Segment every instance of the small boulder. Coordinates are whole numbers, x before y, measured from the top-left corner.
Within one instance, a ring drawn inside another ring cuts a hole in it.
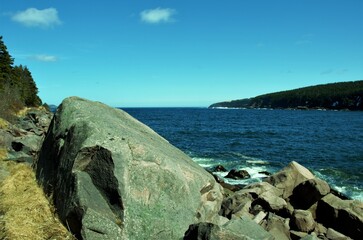
[[[252,196],[251,195],[247,193],[243,193],[235,192],[234,194],[223,200],[220,211],[219,212],[220,215],[228,218],[231,219],[232,215],[237,213],[241,211],[249,212],[249,209],[253,200]]]
[[[229,178],[237,180],[242,179],[246,179],[251,177],[249,173],[245,170],[239,170],[234,169],[230,170],[230,171],[225,178]]]
[[[264,218],[265,220],[265,218],[267,215],[267,213],[263,211],[261,211],[253,218],[253,222],[254,221],[259,224],[261,223]]]
[[[248,193],[255,197],[256,198],[261,194],[263,193],[270,192],[274,195],[279,197],[282,196],[283,191],[277,188],[266,182],[256,182],[258,183],[254,183],[250,184],[238,192],[241,193]]]
[[[271,234],[276,238],[274,239],[283,240],[290,240],[290,234],[289,230],[290,230],[289,224],[289,220],[287,220],[274,214],[270,213],[269,214],[267,220],[267,225],[265,229]]]
[[[298,209],[299,210],[295,210],[293,216],[293,224],[296,228],[296,229],[300,231],[309,233],[309,232],[313,231],[316,225],[316,224],[312,216],[311,212],[306,210],[302,210]]]
[[[227,170],[224,166],[220,165],[218,165],[212,168],[213,173],[214,172],[227,172]]]
[[[287,207],[287,202],[282,198],[275,195],[271,192],[264,192],[251,204],[255,205],[258,204],[262,206],[266,211],[270,211],[275,213]]]

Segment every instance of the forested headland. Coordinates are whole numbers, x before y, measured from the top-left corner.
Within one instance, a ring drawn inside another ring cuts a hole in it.
[[[266,94],[251,98],[216,103],[211,105],[210,108],[261,108],[284,109],[292,108],[293,109],[318,109],[341,110],[363,110],[363,80],[357,81],[343,82],[311,86],[297,89]]]
[[[10,120],[14,113],[25,107],[36,107],[41,105],[42,103],[41,99],[38,96],[38,89],[30,71],[27,67],[22,65],[14,66],[14,58],[10,55],[4,42],[2,36],[0,36],[0,116],[5,119]]]

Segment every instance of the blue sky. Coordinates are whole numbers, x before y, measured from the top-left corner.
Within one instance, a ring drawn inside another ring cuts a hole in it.
[[[20,0],[14,1],[0,0],[0,33],[10,53],[15,59],[15,63],[28,66],[39,88],[39,94],[43,101],[52,104],[58,104],[66,97],[75,95],[119,107],[184,106],[206,106],[219,101],[246,98],[266,93],[325,83],[363,79],[363,0],[357,0],[207,0],[166,0],[92,1]]]

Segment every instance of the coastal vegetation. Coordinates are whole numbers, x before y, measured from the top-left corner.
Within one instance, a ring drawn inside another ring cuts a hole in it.
[[[210,108],[216,108],[220,107],[227,108],[263,108],[284,109],[288,108],[299,109],[322,109],[341,110],[345,109],[352,110],[363,110],[363,80],[358,81],[343,82],[311,86],[297,89],[266,94],[251,98],[216,103],[211,105]]]
[[[38,89],[30,71],[27,67],[22,65],[14,66],[14,60],[8,51],[1,35],[0,37],[0,115],[7,120],[11,120],[16,112],[25,107],[33,107],[40,106],[42,102],[38,95]]]

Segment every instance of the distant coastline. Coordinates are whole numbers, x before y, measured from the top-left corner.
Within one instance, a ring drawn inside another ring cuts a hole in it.
[[[357,81],[343,82],[312,86],[286,91],[272,93],[261,95],[251,98],[228,101],[221,102],[210,105],[209,108],[229,108],[261,109],[282,109],[305,110],[354,110],[363,111],[363,80]]]

